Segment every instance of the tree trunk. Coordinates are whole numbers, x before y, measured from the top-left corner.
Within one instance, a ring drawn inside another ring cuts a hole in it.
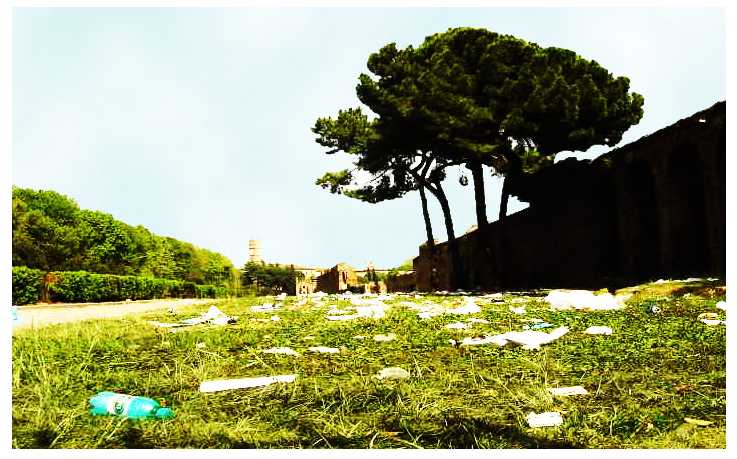
[[[434,239],[431,222],[429,214],[426,195],[424,186],[420,186],[418,187],[420,195],[425,226],[427,238],[428,247],[434,247]]]
[[[508,178],[506,177],[503,178],[503,183],[501,199],[500,203],[498,220],[501,222],[504,220],[507,214],[508,202],[510,194],[509,195]]]
[[[483,165],[477,160],[468,163],[467,167],[469,168],[472,174],[475,198],[477,223],[477,227],[481,228],[486,225],[488,221],[486,213],[485,195],[483,171]]]
[[[427,188],[435,195],[441,206],[443,212],[448,241],[448,249],[451,260],[450,281],[449,289],[454,290],[459,288],[463,288],[463,270],[458,243],[455,237],[451,213],[447,198],[439,181],[434,183],[436,189],[435,193],[431,188]]]

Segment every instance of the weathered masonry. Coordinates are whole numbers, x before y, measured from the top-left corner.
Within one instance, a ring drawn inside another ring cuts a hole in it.
[[[520,199],[530,203],[530,207],[506,218],[504,223],[494,222],[459,238],[463,269],[461,286],[450,285],[450,267],[447,243],[437,245],[434,250],[423,246],[414,262],[418,290],[425,291],[464,288],[498,289],[544,287],[601,288],[657,279],[709,275],[724,279],[726,267],[726,239],[725,226],[726,204],[726,101],[713,106],[623,147],[611,151],[592,161],[564,160],[519,183]]]

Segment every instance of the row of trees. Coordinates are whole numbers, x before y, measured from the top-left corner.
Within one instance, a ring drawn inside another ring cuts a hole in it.
[[[392,42],[369,56],[367,67],[373,75],[361,74],[356,90],[359,100],[373,112],[371,118],[359,107],[339,111],[337,117],[319,118],[312,129],[318,142],[331,154],[341,151],[354,157],[353,168],[325,174],[315,183],[333,192],[371,203],[395,199],[415,190],[419,192],[428,245],[434,246],[434,238],[427,205],[427,193],[436,198],[442,209],[452,263],[451,276],[454,287],[461,287],[464,279],[450,208],[443,186],[449,167],[463,167],[472,177],[478,228],[487,224],[484,169],[504,179],[498,220],[503,224],[509,195],[520,196],[519,179],[551,164],[556,154],[563,151],[583,151],[596,144],[616,145],[627,129],[642,118],[643,97],[630,91],[627,77],[615,77],[596,62],[584,59],[572,51],[555,47],[545,48],[508,35],[502,35],[484,29],[458,28],[427,37],[419,47],[400,49]]]
[[[256,293],[282,293],[295,294],[296,281],[304,278],[304,274],[290,267],[286,267],[276,264],[267,264],[264,262],[256,262],[250,261],[242,267],[241,277],[244,287],[254,289]]]
[[[111,215],[97,211],[81,209],[74,200],[53,191],[36,190],[13,187],[12,196],[12,266],[25,266],[46,271],[86,271],[105,274],[132,275],[180,280],[202,284],[236,286],[238,274],[229,259],[222,255],[172,238],[155,235],[141,225],[133,227],[115,219]]]

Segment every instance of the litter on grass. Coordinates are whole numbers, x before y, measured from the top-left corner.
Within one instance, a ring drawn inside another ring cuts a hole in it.
[[[183,320],[177,323],[165,323],[153,321],[148,322],[160,328],[175,328],[192,326],[205,323],[208,323],[216,325],[224,325],[234,323],[237,321],[237,317],[228,316],[217,308],[216,306],[211,306],[208,311],[197,317]]]
[[[388,379],[405,379],[410,377],[410,373],[402,368],[396,367],[388,367],[381,370],[376,376],[379,380]]]
[[[568,331],[568,327],[559,327],[548,333],[529,330],[520,332],[516,331],[506,333],[482,338],[466,338],[461,342],[461,346],[492,344],[502,347],[509,345],[515,346],[520,345],[527,350],[534,350],[539,349],[541,345],[551,342],[565,335]]]
[[[262,353],[275,354],[281,354],[286,355],[299,356],[299,353],[288,347],[273,347],[275,348],[270,348],[262,351]]]
[[[565,396],[586,395],[590,393],[583,387],[581,386],[573,386],[571,387],[565,387],[549,388],[548,391],[554,396]]]
[[[552,290],[544,299],[556,310],[610,310],[623,309],[625,306],[625,301],[629,299],[632,294],[622,294],[614,296],[609,293],[605,293],[596,295],[594,292],[585,290]]]
[[[707,426],[713,424],[713,422],[691,418],[684,418],[684,421],[689,424],[693,424],[699,426]]]
[[[563,422],[560,412],[550,412],[536,413],[532,412],[528,414],[527,419],[528,424],[531,428],[548,427],[560,426]]]
[[[200,386],[199,391],[202,392],[214,392],[226,390],[261,387],[266,386],[276,383],[288,383],[293,382],[296,378],[297,374],[291,374],[289,375],[284,375],[257,377],[249,378],[233,379],[217,380],[203,381]]]
[[[445,325],[445,328],[452,329],[466,329],[470,327],[467,323],[459,322],[449,324]]]
[[[396,338],[396,334],[392,333],[389,333],[385,335],[374,335],[373,339],[378,342],[388,342],[393,340]]]
[[[584,333],[594,335],[600,334],[607,335],[611,335],[613,332],[611,328],[607,326],[589,326],[584,332]]]
[[[274,310],[278,308],[277,307],[274,303],[265,303],[262,305],[256,305],[251,307],[251,311],[256,312],[269,312]]]
[[[555,325],[545,322],[537,322],[539,323],[535,323],[532,325],[525,325],[522,327],[526,330],[535,330],[553,327]]]
[[[312,352],[321,353],[339,353],[340,350],[337,348],[328,347],[320,346],[316,346],[314,347],[310,347],[309,346],[308,351]]]
[[[726,301],[718,301],[720,302],[716,303],[716,308],[720,309],[726,312],[726,306],[727,308]]]
[[[705,313],[700,313],[697,319],[706,324],[710,326],[714,326],[722,324],[726,324],[726,321],[720,320],[718,314],[714,313],[707,312]]]

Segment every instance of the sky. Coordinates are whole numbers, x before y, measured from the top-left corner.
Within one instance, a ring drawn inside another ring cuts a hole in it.
[[[260,239],[264,261],[328,268],[342,261],[361,269],[370,261],[378,267],[391,268],[416,255],[426,235],[417,191],[395,201],[370,204],[330,193],[313,184],[324,172],[343,169],[351,163],[344,155],[326,155],[310,130],[318,117],[335,116],[339,110],[360,105],[354,90],[369,55],[388,43],[418,46],[428,35],[461,26],[478,27],[513,35],[543,46],[565,47],[598,62],[616,76],[629,76],[632,90],[645,98],[643,119],[624,134],[620,147],[726,98],[725,21],[723,8],[678,8],[392,8],[388,9],[260,8],[194,9],[172,8],[14,8],[12,41],[13,117],[12,183],[20,187],[55,190],[74,199],[83,208],[104,211],[123,221],[227,255],[237,267],[248,261],[248,239]],[[457,236],[475,223],[473,189],[458,185],[459,172],[453,171],[446,182]],[[498,213],[501,181],[486,174],[487,212],[492,221]],[[429,201],[435,238],[446,239],[440,206]],[[595,146],[590,151],[558,155],[592,159],[610,149]],[[512,200],[510,213],[526,206]]]

